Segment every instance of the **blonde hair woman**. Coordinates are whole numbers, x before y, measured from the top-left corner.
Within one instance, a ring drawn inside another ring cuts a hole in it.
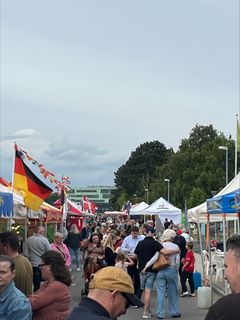
[[[117,254],[114,250],[114,244],[116,241],[115,237],[113,233],[110,233],[102,243],[103,243],[103,247],[105,259],[107,266],[115,266],[115,265]]]

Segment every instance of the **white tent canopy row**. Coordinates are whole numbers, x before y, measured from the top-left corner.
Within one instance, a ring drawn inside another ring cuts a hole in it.
[[[205,200],[205,202],[199,205],[188,210],[188,220],[189,222],[202,223],[207,223],[207,203]],[[234,177],[235,178],[228,183],[221,191],[213,197],[217,197],[234,191],[240,188],[240,172]],[[211,214],[211,219],[210,217],[211,222],[218,222],[222,221],[222,214]],[[237,220],[238,218],[237,214],[232,214],[232,213],[226,215],[226,220],[228,221],[233,220]]]
[[[175,224],[180,224],[181,222],[181,210],[170,203],[166,200],[161,197],[158,199],[150,205],[148,206],[145,202],[145,206],[143,202],[139,204],[139,208],[143,207],[139,211],[137,206],[134,208],[130,209],[130,215],[158,215],[162,223],[162,225],[167,217],[168,220],[172,220]]]

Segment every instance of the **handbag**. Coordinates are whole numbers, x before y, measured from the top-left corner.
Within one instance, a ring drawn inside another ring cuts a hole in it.
[[[156,270],[160,270],[166,268],[170,266],[170,262],[167,256],[166,256],[162,253],[160,252],[159,256],[157,261],[153,264],[152,269],[158,271]]]

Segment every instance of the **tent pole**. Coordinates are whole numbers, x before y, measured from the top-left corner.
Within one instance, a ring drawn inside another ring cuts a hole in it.
[[[198,232],[200,247],[201,259],[202,265],[203,275],[204,287],[206,283],[206,269],[204,264],[203,253],[202,238],[201,233],[201,229],[199,221],[197,222],[198,228]]]
[[[225,260],[226,252],[226,215],[224,212],[223,217],[223,244],[224,258]],[[227,295],[228,293],[227,281],[225,279],[224,281],[224,294]]]
[[[207,230],[208,236],[208,244],[209,260],[209,268],[210,266],[209,274],[210,272],[209,282],[211,290],[211,306],[213,303],[213,298],[212,281],[212,274],[211,270],[212,264],[211,252],[211,248],[210,231],[210,216],[208,212],[207,215],[207,226],[208,232]]]

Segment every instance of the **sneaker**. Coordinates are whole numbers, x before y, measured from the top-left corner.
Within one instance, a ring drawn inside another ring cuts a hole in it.
[[[184,292],[179,296],[183,297],[188,296],[188,292]]]
[[[172,318],[180,318],[181,316],[181,314],[176,314],[178,315],[173,315]]]
[[[143,312],[143,314],[142,318],[145,319],[151,319],[151,314],[147,312]]]
[[[76,269],[77,271],[81,271],[81,269],[79,268]]]
[[[195,293],[190,294],[191,297],[195,297],[196,296]]]

